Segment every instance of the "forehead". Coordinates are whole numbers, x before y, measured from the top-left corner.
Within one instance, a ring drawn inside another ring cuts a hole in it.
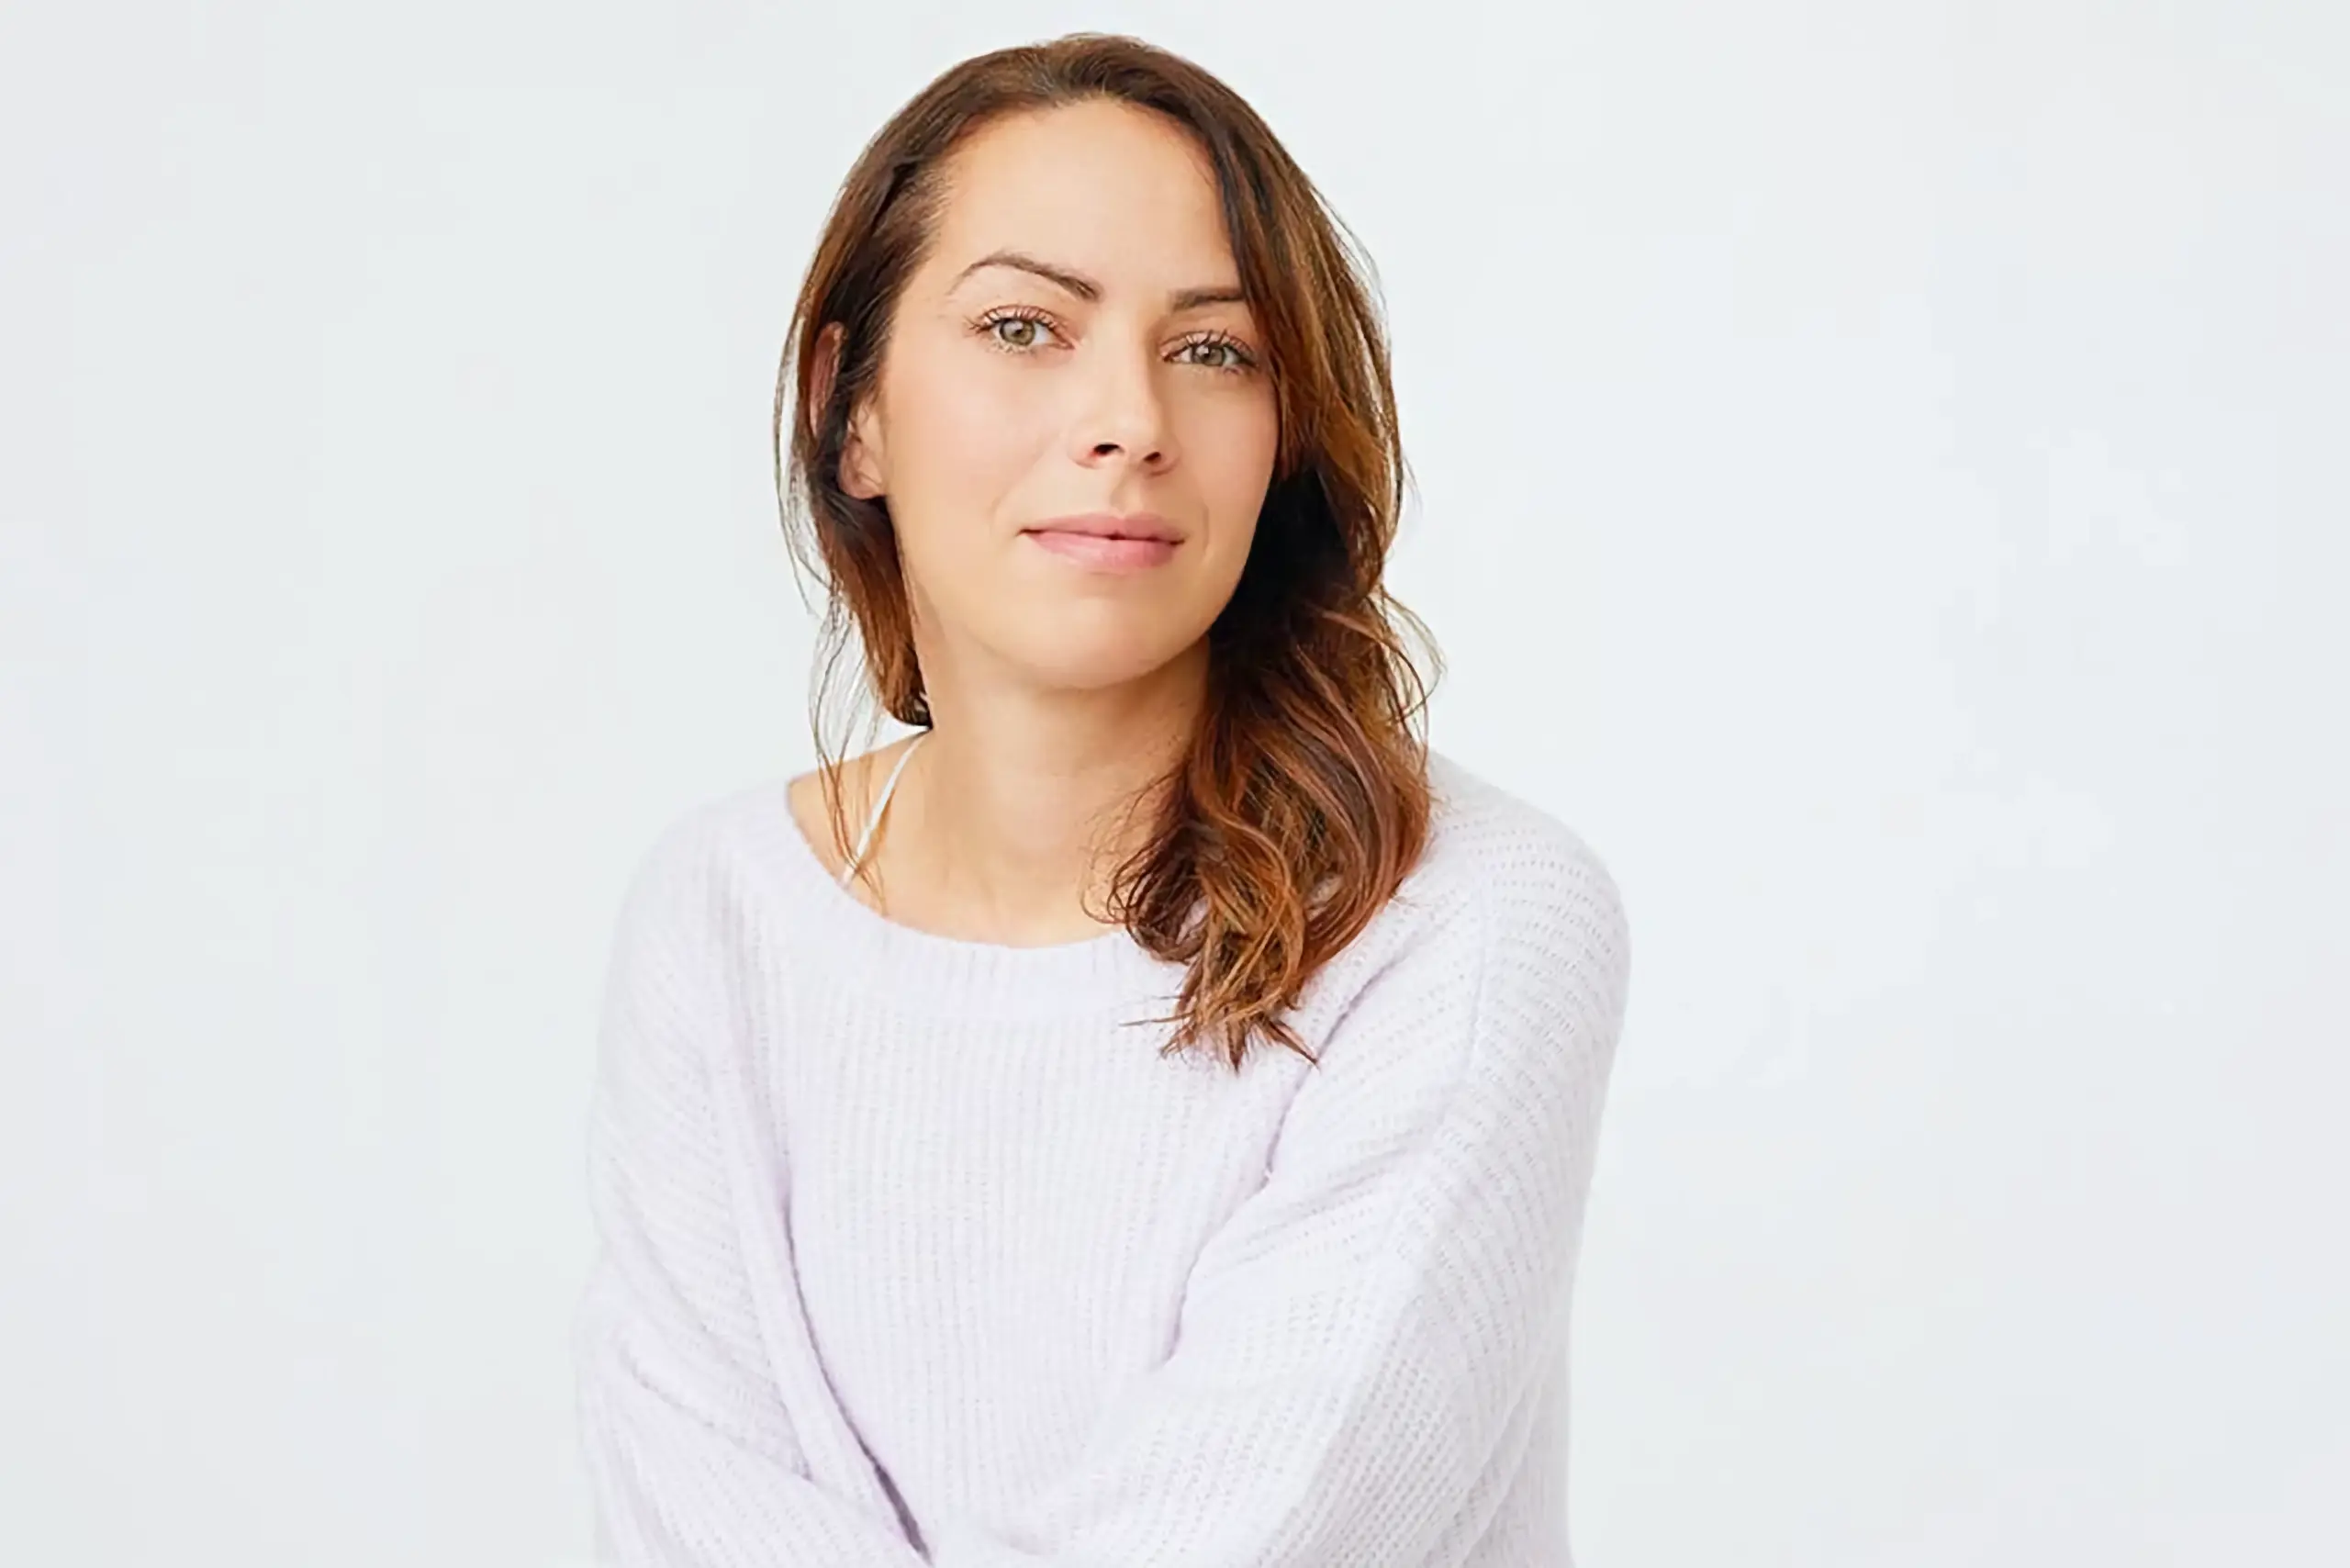
[[[1188,130],[1156,112],[1102,100],[1009,116],[976,131],[947,161],[945,205],[925,268],[943,287],[971,262],[998,249],[1013,248],[1102,278],[1109,291],[1237,281],[1213,167]]]

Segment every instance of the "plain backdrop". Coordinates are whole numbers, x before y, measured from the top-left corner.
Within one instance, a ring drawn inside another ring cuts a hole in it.
[[[1447,650],[1435,744],[1575,826],[1619,878],[1636,933],[1632,998],[1593,1193],[1574,1329],[1572,1527],[1583,1568],[2350,1562],[2350,635],[2348,14],[2339,5],[1653,1],[1604,6],[457,4],[71,6],[50,0],[0,18],[0,1561],[28,1564],[557,1568],[589,1549],[565,1332],[590,1251],[581,1149],[600,969],[623,877],[658,828],[698,800],[807,767],[808,615],[775,521],[766,429],[781,330],[825,206],[861,142],[931,75],[965,55],[1080,27],[1130,30],[1197,58],[1256,103],[1371,252],[1391,316],[1415,492],[1393,581]]]

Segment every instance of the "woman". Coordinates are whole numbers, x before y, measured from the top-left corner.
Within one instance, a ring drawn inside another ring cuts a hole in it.
[[[1082,35],[973,59],[944,73],[881,130],[848,177],[800,294],[776,409],[785,497],[832,591],[829,633],[856,629],[882,706],[916,734],[847,762],[702,802],[662,834],[633,877],[614,945],[590,1150],[602,1253],[577,1321],[583,1439],[606,1556],[630,1566],[1404,1568],[1565,1564],[1565,1337],[1582,1208],[1628,981],[1626,922],[1608,872],[1575,834],[1416,740],[1416,684],[1381,582],[1403,481],[1382,330],[1339,228],[1257,115],[1198,66],[1124,38]]]

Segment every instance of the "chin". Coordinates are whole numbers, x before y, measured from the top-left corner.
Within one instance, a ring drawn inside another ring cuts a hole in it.
[[[1183,644],[1165,645],[1156,640],[1136,639],[1131,627],[1115,629],[1114,634],[1099,636],[1071,635],[1050,637],[1048,626],[1039,625],[1014,648],[1005,650],[1006,661],[1019,667],[1038,686],[1059,689],[1103,689],[1127,684],[1158,673],[1183,652]]]

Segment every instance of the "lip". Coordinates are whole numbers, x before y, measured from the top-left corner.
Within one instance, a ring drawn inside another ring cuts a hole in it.
[[[1050,519],[1035,525],[1025,532],[1074,533],[1098,537],[1156,540],[1170,543],[1181,543],[1182,533],[1169,520],[1157,513],[1141,512],[1123,515],[1110,512],[1091,512]]]
[[[1181,534],[1168,520],[1156,514],[1087,513],[1055,519],[1023,531],[1025,537],[1057,555],[1096,570],[1121,572],[1146,569],[1171,560],[1181,542]]]

